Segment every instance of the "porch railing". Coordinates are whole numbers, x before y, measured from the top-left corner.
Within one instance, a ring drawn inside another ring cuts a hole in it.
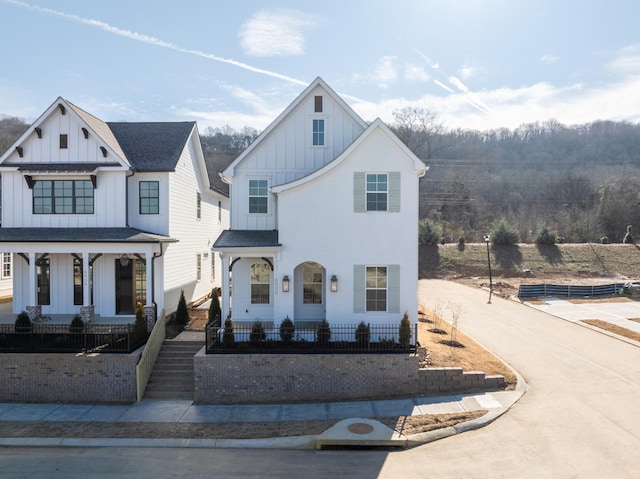
[[[49,324],[33,323],[29,328],[18,328],[11,324],[0,324],[0,353],[67,353],[90,352],[113,353],[130,353],[146,342],[146,336],[137,335],[132,324],[102,325],[86,325],[82,331],[75,330],[66,324]]]
[[[236,354],[249,353],[272,354],[327,354],[334,353],[347,354],[378,353],[414,353],[417,335],[417,325],[413,325],[410,329],[401,332],[399,324],[367,324],[366,329],[350,324],[329,324],[330,336],[317,325],[296,325],[289,339],[282,339],[279,325],[265,324],[261,329],[252,324],[234,322],[232,335],[229,331],[225,335],[225,328],[212,325],[206,327],[206,354]]]

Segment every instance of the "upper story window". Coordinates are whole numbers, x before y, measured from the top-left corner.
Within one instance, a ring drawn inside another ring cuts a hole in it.
[[[68,135],[66,134],[60,134],[60,139],[59,141],[60,149],[67,149],[68,147]]]
[[[383,266],[366,266],[366,311],[387,311],[387,267]]]
[[[249,180],[249,213],[268,213],[268,180],[264,179],[256,180]]]
[[[201,218],[201,193],[199,192],[197,192],[196,205],[196,217],[199,221]]]
[[[387,211],[388,187],[388,174],[366,174],[366,211]]]
[[[314,96],[314,112],[317,113],[322,113],[323,111],[323,97],[321,96]]]
[[[159,214],[159,181],[139,181],[139,214]]]
[[[325,146],[325,119],[312,119],[312,146]]]
[[[199,281],[201,280],[202,270],[202,257],[200,253],[196,253],[196,280]]]
[[[92,182],[89,180],[37,180],[33,187],[33,214],[94,214],[94,191]]]
[[[10,253],[3,253],[2,256],[2,278],[10,278],[12,275],[12,254]]]
[[[218,201],[218,222],[221,223],[222,219],[222,202],[220,201]]]

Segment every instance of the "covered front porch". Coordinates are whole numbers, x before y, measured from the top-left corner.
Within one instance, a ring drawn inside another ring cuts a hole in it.
[[[68,322],[78,313],[86,323],[116,324],[133,322],[137,303],[142,303],[148,324],[154,323],[159,306],[155,297],[156,278],[162,278],[162,256],[165,244],[175,241],[168,237],[151,234],[131,228],[88,228],[84,229],[36,228],[0,228],[0,243],[3,249],[13,254],[14,262],[14,293],[11,310],[14,316],[25,310],[33,322]]]

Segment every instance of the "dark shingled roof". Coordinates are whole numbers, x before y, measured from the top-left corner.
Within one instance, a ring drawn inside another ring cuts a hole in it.
[[[136,122],[132,123],[124,122],[106,122],[110,128],[131,165],[138,171],[173,171],[184,148],[190,134],[195,126],[195,122]]]
[[[74,163],[27,163],[17,164],[13,163],[8,166],[18,167],[18,171],[35,172],[39,172],[43,171],[52,172],[91,172],[100,167],[121,167],[121,164],[112,162],[106,163],[83,163],[78,162]]]
[[[224,230],[213,245],[212,249],[235,248],[275,247],[282,246],[278,241],[278,230]]]
[[[125,228],[0,228],[0,242],[97,242],[118,242],[141,243],[177,242],[177,240],[170,237],[146,232],[133,228]]]

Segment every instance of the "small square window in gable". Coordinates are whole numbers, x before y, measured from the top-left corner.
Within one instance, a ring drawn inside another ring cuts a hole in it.
[[[322,113],[323,111],[323,97],[321,96],[314,96],[314,112],[317,113]]]
[[[60,134],[60,149],[67,149],[68,147],[68,135],[66,134]]]

